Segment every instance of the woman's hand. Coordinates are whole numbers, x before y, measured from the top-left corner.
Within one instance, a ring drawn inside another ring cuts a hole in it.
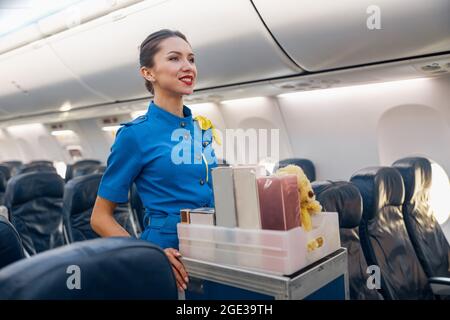
[[[179,258],[181,258],[181,254],[175,249],[171,248],[166,248],[168,249],[164,249],[164,251],[168,258],[172,266],[173,271],[177,282],[177,286],[179,290],[186,290],[187,288],[187,284],[189,281],[188,276],[183,264]]]

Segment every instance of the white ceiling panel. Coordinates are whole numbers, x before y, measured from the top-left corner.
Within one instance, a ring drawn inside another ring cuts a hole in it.
[[[305,70],[314,71],[345,67],[448,51],[450,50],[450,0],[445,0],[380,0],[376,1],[370,0],[322,0],[318,1],[306,0],[283,0],[279,1],[263,0],[253,0],[258,11],[276,39],[293,60]]]
[[[61,105],[66,102],[70,103],[74,107],[107,102],[112,100],[109,100],[105,97],[95,93],[82,83],[62,64],[58,58],[46,44],[38,46],[36,45],[27,47],[17,51],[16,54],[10,54],[0,60],[0,109],[14,115],[39,112],[45,110],[58,110]]]
[[[222,1],[196,0],[187,2],[181,0],[145,1],[59,35],[50,40],[52,47],[63,62],[89,86],[98,92],[118,100],[148,96],[138,71],[138,46],[149,34],[162,28],[178,29],[186,35],[192,46],[195,54],[199,75],[198,89],[293,74],[301,72],[274,44],[249,1],[234,0]]]

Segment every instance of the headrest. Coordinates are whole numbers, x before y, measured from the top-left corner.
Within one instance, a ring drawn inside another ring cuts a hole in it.
[[[56,174],[56,169],[52,166],[51,166],[44,164],[29,164],[23,166],[19,169],[18,174],[20,174],[32,172],[55,172]]]
[[[97,165],[101,165],[101,162],[98,160],[88,159],[84,159],[86,160],[81,160],[74,163],[72,166],[74,168]]]
[[[402,178],[397,169],[389,167],[368,167],[360,170],[353,175],[350,180],[359,190],[363,199],[363,214],[365,218],[369,220],[374,218],[378,211],[380,209],[386,206],[402,206],[404,199],[404,187]]]
[[[2,172],[6,180],[9,180],[11,176],[11,170],[9,166],[5,164],[0,164],[0,172]]]
[[[79,213],[91,208],[94,206],[97,195],[98,188],[101,180],[102,176],[101,174],[92,174],[88,175],[77,177],[70,180],[66,185],[64,191],[64,200],[63,198],[64,213],[69,216],[73,214]]]
[[[171,266],[163,250],[147,241],[131,238],[116,238],[102,238],[80,242],[44,252],[28,259],[24,259],[6,267],[0,271],[0,299],[177,299],[177,291],[175,279]]]
[[[18,233],[12,224],[4,217],[0,215],[0,269],[7,265],[25,257],[20,237]]]
[[[53,166],[53,162],[48,160],[33,160],[35,161],[31,161],[28,165],[42,165]]]
[[[85,160],[81,160],[76,162],[72,164],[68,164],[66,168],[66,181],[68,181],[73,178],[79,176],[92,173],[96,173],[96,170],[101,164],[100,160],[86,159]]]
[[[409,202],[417,195],[423,191],[427,191],[431,187],[432,179],[432,171],[431,162],[427,158],[419,157],[408,157],[397,160],[393,163],[393,167],[397,169],[400,173],[403,179],[404,184],[405,188],[405,201]]]
[[[39,197],[62,198],[64,189],[64,181],[59,175],[53,172],[30,172],[28,173],[20,174],[12,177],[8,183],[5,194],[5,205],[9,208],[15,205],[21,204]]]
[[[87,165],[80,167],[76,167],[72,169],[72,178],[73,178],[77,177],[94,173],[96,173],[98,168],[101,165]]]
[[[339,224],[341,228],[354,228],[359,226],[362,214],[362,197],[357,187],[350,182],[342,181],[333,182],[329,181],[323,181],[317,182],[318,181],[312,183],[313,190],[316,195],[316,199],[320,202],[325,211],[334,212],[338,212],[339,218]]]
[[[285,167],[290,164],[300,166],[310,181],[311,182],[315,181],[316,179],[315,167],[311,160],[307,159],[299,158],[288,158],[290,159],[285,159],[280,161],[276,167],[276,169]]]

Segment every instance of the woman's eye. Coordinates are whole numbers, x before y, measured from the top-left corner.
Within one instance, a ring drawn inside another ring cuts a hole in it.
[[[193,63],[195,63],[195,59],[194,58],[190,58],[190,62]]]
[[[178,57],[172,57],[168,59],[171,61],[177,61],[178,59]]]

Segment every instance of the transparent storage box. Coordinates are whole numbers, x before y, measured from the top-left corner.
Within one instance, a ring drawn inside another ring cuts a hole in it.
[[[308,232],[299,227],[286,231],[247,229],[189,224],[178,224],[179,249],[182,255],[189,258],[227,265],[246,268],[283,275],[289,275],[328,255],[340,248],[338,217],[337,212],[323,212],[312,216],[312,230]]]

